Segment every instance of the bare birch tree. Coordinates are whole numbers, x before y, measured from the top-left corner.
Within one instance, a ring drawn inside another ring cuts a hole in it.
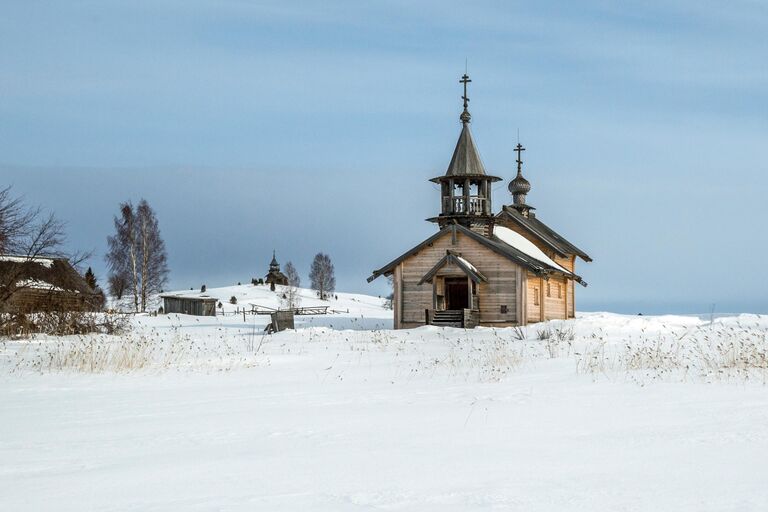
[[[330,258],[327,254],[319,253],[314,258],[309,275],[312,288],[317,291],[318,295],[322,300],[326,300],[329,293],[332,293],[335,289],[335,270]]]
[[[137,258],[138,250],[136,244],[136,223],[134,207],[131,202],[120,203],[120,215],[113,218],[115,234],[107,237],[108,247],[108,252],[105,258],[110,272],[109,277],[110,282],[122,280],[132,292],[133,302],[133,308],[135,312],[139,312],[139,287],[137,267]]]
[[[169,272],[167,264],[167,255],[164,242],[160,235],[159,224],[153,209],[149,205],[146,200],[142,199],[137,208],[138,229],[141,243],[140,247],[141,255],[141,310],[145,312],[149,296],[159,292],[167,282]]]
[[[299,289],[301,282],[300,277],[294,265],[290,261],[285,264],[285,274],[288,280],[288,284],[285,291],[285,300],[286,306],[290,309],[294,309],[298,307],[300,303]]]
[[[146,200],[142,199],[135,209],[131,202],[120,203],[120,216],[114,217],[115,235],[107,237],[109,249],[106,259],[110,273],[108,278],[111,293],[119,297],[124,287],[128,287],[132,293],[134,312],[145,312],[149,296],[160,291],[167,281],[168,277],[167,256],[164,243],[160,235],[159,226],[156,216]]]

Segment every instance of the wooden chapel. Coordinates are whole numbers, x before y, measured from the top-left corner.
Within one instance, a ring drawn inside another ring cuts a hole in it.
[[[393,277],[394,328],[409,328],[428,324],[463,327],[523,325],[544,320],[573,318],[575,313],[575,283],[587,285],[575,272],[576,257],[592,262],[589,256],[539,220],[525,198],[532,187],[522,174],[522,145],[517,144],[517,175],[508,185],[513,204],[503,206],[497,214],[492,211],[492,184],[502,179],[487,174],[470,131],[471,116],[468,110],[467,84],[471,81],[466,73],[460,80],[464,88],[461,132],[446,173],[430,180],[441,187],[440,215],[427,220],[438,224],[437,232],[386,265],[373,272],[368,281],[383,275]]]

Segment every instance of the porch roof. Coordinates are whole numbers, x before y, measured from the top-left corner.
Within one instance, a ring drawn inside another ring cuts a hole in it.
[[[444,257],[435,264],[421,279],[417,285],[420,285],[426,282],[431,282],[440,270],[444,267],[450,264],[456,265],[459,268],[471,279],[476,283],[483,282],[487,282],[487,278],[473,265],[459,255],[449,250]]]

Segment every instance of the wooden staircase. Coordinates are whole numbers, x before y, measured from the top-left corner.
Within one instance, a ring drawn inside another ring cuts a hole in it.
[[[464,310],[444,310],[442,311],[434,311],[429,322],[431,325],[451,327],[463,327],[464,319]]]

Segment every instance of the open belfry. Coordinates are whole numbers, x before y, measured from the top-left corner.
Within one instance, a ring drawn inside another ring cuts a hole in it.
[[[575,311],[575,283],[587,285],[575,272],[576,257],[592,262],[588,255],[539,220],[534,212],[535,208],[526,202],[532,185],[522,175],[522,145],[517,143],[517,173],[508,186],[513,204],[502,206],[501,211],[494,213],[492,205],[492,184],[502,179],[487,174],[471,133],[467,86],[471,81],[465,73],[460,80],[464,88],[461,132],[445,174],[429,180],[440,185],[440,209],[438,215],[427,220],[437,223],[439,231],[376,271],[368,278],[369,282],[382,275],[393,277],[394,328],[409,328],[428,324],[463,327],[523,325],[544,320],[573,318]]]

